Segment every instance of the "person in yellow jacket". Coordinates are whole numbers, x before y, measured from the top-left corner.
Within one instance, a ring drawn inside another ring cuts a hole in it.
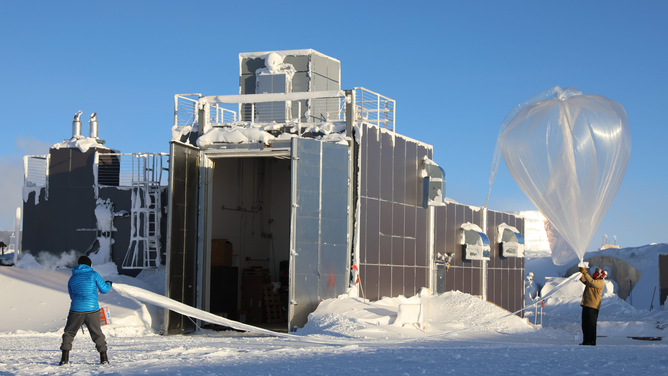
[[[580,280],[585,286],[581,303],[582,309],[582,324],[583,342],[579,345],[585,345],[596,346],[596,337],[597,321],[601,303],[602,295],[605,285],[604,279],[607,273],[597,267],[592,277],[590,276],[585,268],[581,267],[578,269],[582,274]]]

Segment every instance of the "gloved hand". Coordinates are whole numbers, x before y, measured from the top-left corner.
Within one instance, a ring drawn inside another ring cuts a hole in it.
[[[113,283],[114,282],[109,281],[105,281],[107,284],[108,282],[111,287]]]
[[[586,268],[582,267],[580,267],[579,270],[582,274],[586,274],[587,272]]]

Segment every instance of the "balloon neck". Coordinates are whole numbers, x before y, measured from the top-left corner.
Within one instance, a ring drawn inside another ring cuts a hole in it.
[[[572,96],[577,95],[582,95],[581,91],[577,89],[569,87],[570,88],[560,89],[562,88],[557,88],[557,93],[556,91],[555,97],[561,100],[564,100]]]

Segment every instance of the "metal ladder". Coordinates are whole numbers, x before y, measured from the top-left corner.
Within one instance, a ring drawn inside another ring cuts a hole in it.
[[[162,159],[154,154],[133,154],[133,172],[131,200],[132,198],[131,219],[131,239],[123,263],[123,269],[144,269],[155,268],[161,263],[160,256],[161,243],[160,239],[161,201],[161,187]]]

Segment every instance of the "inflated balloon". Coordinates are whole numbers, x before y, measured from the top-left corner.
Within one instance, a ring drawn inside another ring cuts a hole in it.
[[[564,265],[577,257],[582,261],[585,251],[598,228],[621,184],[629,161],[631,149],[631,139],[626,112],[620,104],[604,97],[596,95],[584,95],[577,89],[554,87],[555,97],[527,105],[512,118],[499,136],[499,146],[507,167],[516,182],[526,195],[557,230],[574,252],[553,253],[552,258],[556,265]]]

